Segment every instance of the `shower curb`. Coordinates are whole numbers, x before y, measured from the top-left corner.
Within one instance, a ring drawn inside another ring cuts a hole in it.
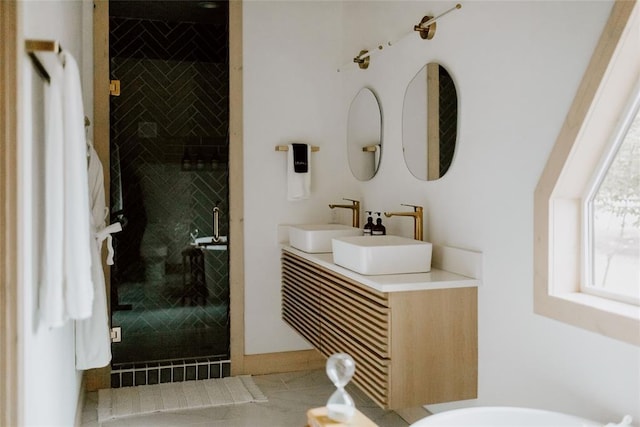
[[[115,388],[166,383],[229,377],[231,372],[230,367],[231,361],[225,356],[211,356],[191,359],[185,359],[139,363],[133,363],[113,364],[111,374],[111,388]]]

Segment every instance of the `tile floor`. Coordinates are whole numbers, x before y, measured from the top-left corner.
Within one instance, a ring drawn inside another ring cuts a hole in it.
[[[253,403],[166,413],[159,413],[120,419],[102,423],[103,427],[181,426],[268,427],[302,427],[306,425],[306,411],[311,408],[323,406],[335,389],[323,370],[254,376],[254,380],[268,399],[268,403]],[[358,409],[381,427],[403,427],[409,425],[395,412],[381,409],[353,385],[348,385],[347,390],[354,400]],[[97,414],[98,392],[89,392],[86,397],[82,420],[82,427],[98,427]]]

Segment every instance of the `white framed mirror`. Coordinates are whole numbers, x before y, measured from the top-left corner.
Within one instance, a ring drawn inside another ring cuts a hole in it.
[[[433,62],[427,64],[417,73],[408,86],[404,98],[402,121],[402,138],[405,163],[412,174],[420,180],[436,180],[441,178],[449,169],[453,161],[457,139],[458,117],[458,107],[457,92],[454,81],[448,71],[440,64]]]
[[[374,177],[380,164],[382,153],[382,116],[379,101],[372,90],[365,87],[360,90],[354,98],[349,109],[347,131],[347,145],[349,166],[355,178],[362,181],[367,181]]]

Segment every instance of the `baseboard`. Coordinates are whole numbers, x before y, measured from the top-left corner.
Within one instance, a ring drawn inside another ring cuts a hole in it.
[[[323,369],[327,360],[316,350],[303,350],[301,351],[284,352],[249,355],[244,356],[243,370],[242,374],[257,375],[318,369]],[[233,372],[235,375],[240,373]]]
[[[111,371],[111,366],[107,365],[106,367],[100,368],[91,369],[84,371],[83,379],[85,388],[89,392],[111,387],[110,377]]]
[[[410,425],[428,416],[433,414],[423,406],[417,407],[397,409],[396,408],[395,412]]]
[[[76,427],[82,427],[83,408],[84,409],[86,390],[85,383],[85,374],[83,371],[82,378],[78,397],[74,425]]]

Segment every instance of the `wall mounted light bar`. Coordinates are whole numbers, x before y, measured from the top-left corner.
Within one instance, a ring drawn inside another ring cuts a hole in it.
[[[427,40],[431,40],[435,35],[437,20],[451,12],[462,8],[462,6],[459,2],[458,4],[435,17],[427,15],[423,17],[421,21],[413,27],[413,31],[404,35],[396,41],[388,41],[385,43],[378,45],[376,49],[367,49],[361,50],[357,56],[353,58],[353,62],[358,64],[359,69],[367,69],[370,63],[371,56],[378,53],[383,50],[385,46],[389,47],[398,43],[416,31],[419,32],[421,38]],[[339,72],[347,68],[350,65],[345,65],[345,66],[336,70]]]

